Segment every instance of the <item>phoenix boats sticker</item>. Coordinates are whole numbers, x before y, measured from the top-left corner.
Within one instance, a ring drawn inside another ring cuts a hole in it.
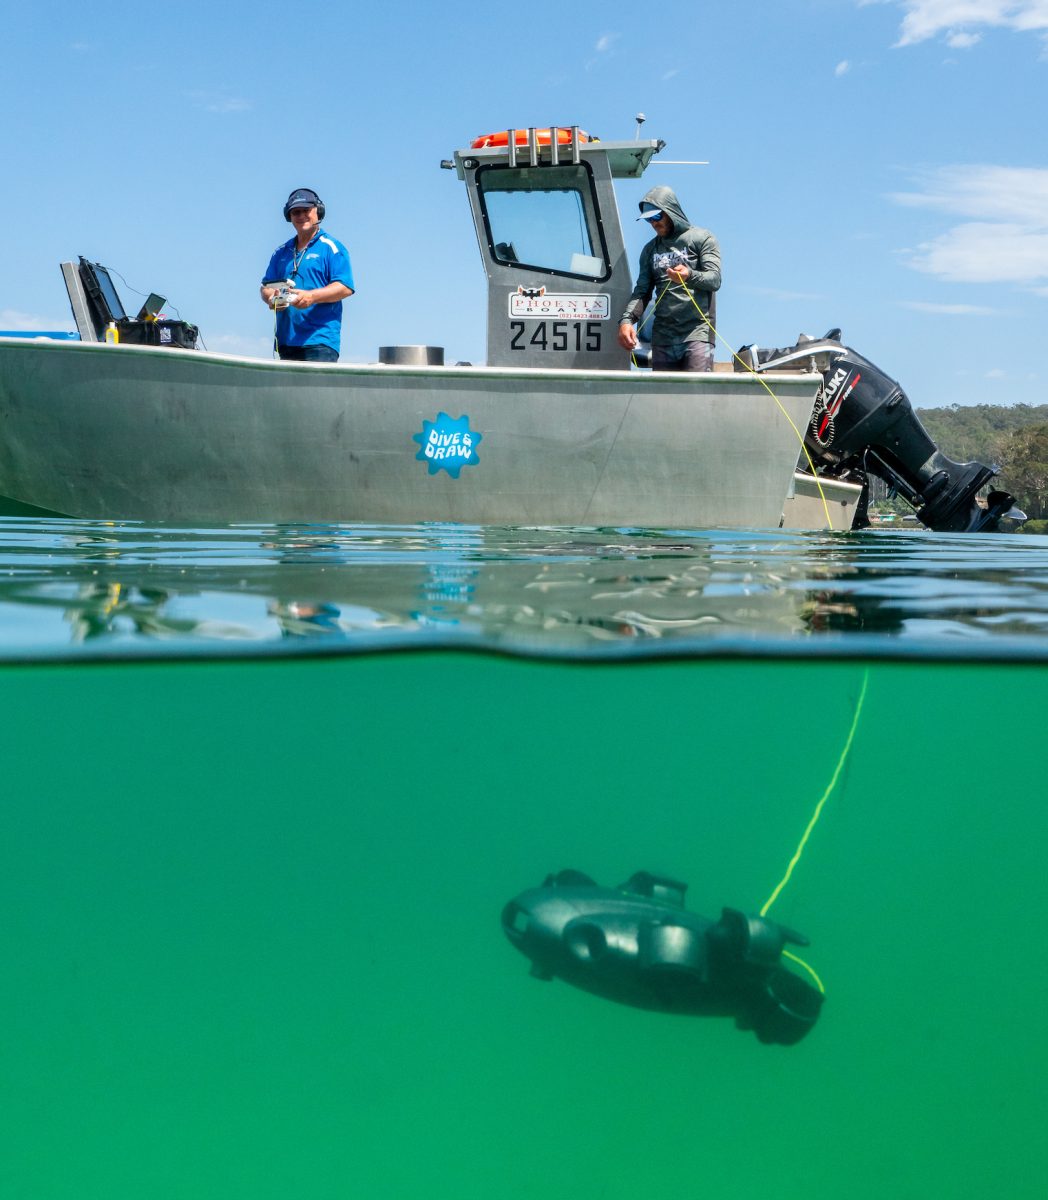
[[[514,318],[597,320],[607,320],[610,316],[610,294],[559,294],[546,292],[545,288],[526,288],[518,286],[517,291],[509,293],[509,317]]]
[[[458,479],[462,467],[477,465],[479,461],[476,446],[482,439],[482,434],[470,430],[468,414],[454,420],[446,413],[440,412],[435,421],[424,420],[422,432],[412,435],[412,439],[421,445],[415,459],[428,463],[428,471],[431,476],[444,468],[453,479]]]

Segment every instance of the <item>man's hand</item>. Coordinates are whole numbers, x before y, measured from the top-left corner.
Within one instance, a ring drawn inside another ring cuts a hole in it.
[[[289,304],[294,307],[300,309],[304,309],[310,307],[314,302],[313,293],[309,291],[292,290],[289,297]]]
[[[632,351],[637,346],[639,341],[635,327],[631,322],[624,322],[619,325],[618,334],[618,343],[624,349]]]
[[[685,265],[681,264],[668,269],[667,274],[675,282],[680,283],[684,282],[691,276],[691,269]]]

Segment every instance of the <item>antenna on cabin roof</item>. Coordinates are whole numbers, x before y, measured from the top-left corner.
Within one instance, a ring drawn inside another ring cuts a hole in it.
[[[709,160],[660,160],[660,165],[709,165]],[[638,113],[635,118],[636,122],[635,140],[640,140],[641,128],[646,121],[646,117],[644,113]],[[665,142],[660,140],[658,144],[658,152],[665,146]]]

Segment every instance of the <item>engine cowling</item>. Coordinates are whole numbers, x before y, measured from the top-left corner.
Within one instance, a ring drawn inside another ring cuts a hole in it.
[[[990,491],[984,504],[976,496],[998,473],[998,469],[978,462],[958,463],[942,454],[925,429],[900,385],[867,359],[839,341],[839,330],[833,330],[823,339],[802,338],[791,348],[767,351],[745,346],[739,355],[748,368],[760,373],[778,370],[817,369],[823,377],[804,442],[817,468],[831,475],[847,472],[881,477],[915,508],[918,519],[932,530],[947,532],[991,531],[1014,504],[1014,497],[1003,491]]]

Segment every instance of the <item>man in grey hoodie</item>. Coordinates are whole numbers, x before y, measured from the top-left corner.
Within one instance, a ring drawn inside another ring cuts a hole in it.
[[[650,222],[656,236],[642,248],[637,284],[620,319],[618,343],[631,352],[638,343],[636,326],[653,294],[657,295],[652,334],[652,366],[654,370],[712,371],[716,293],[721,283],[721,261],[718,243],[711,231],[690,224],[673,190],[660,186],[651,189],[639,203],[641,218]]]

